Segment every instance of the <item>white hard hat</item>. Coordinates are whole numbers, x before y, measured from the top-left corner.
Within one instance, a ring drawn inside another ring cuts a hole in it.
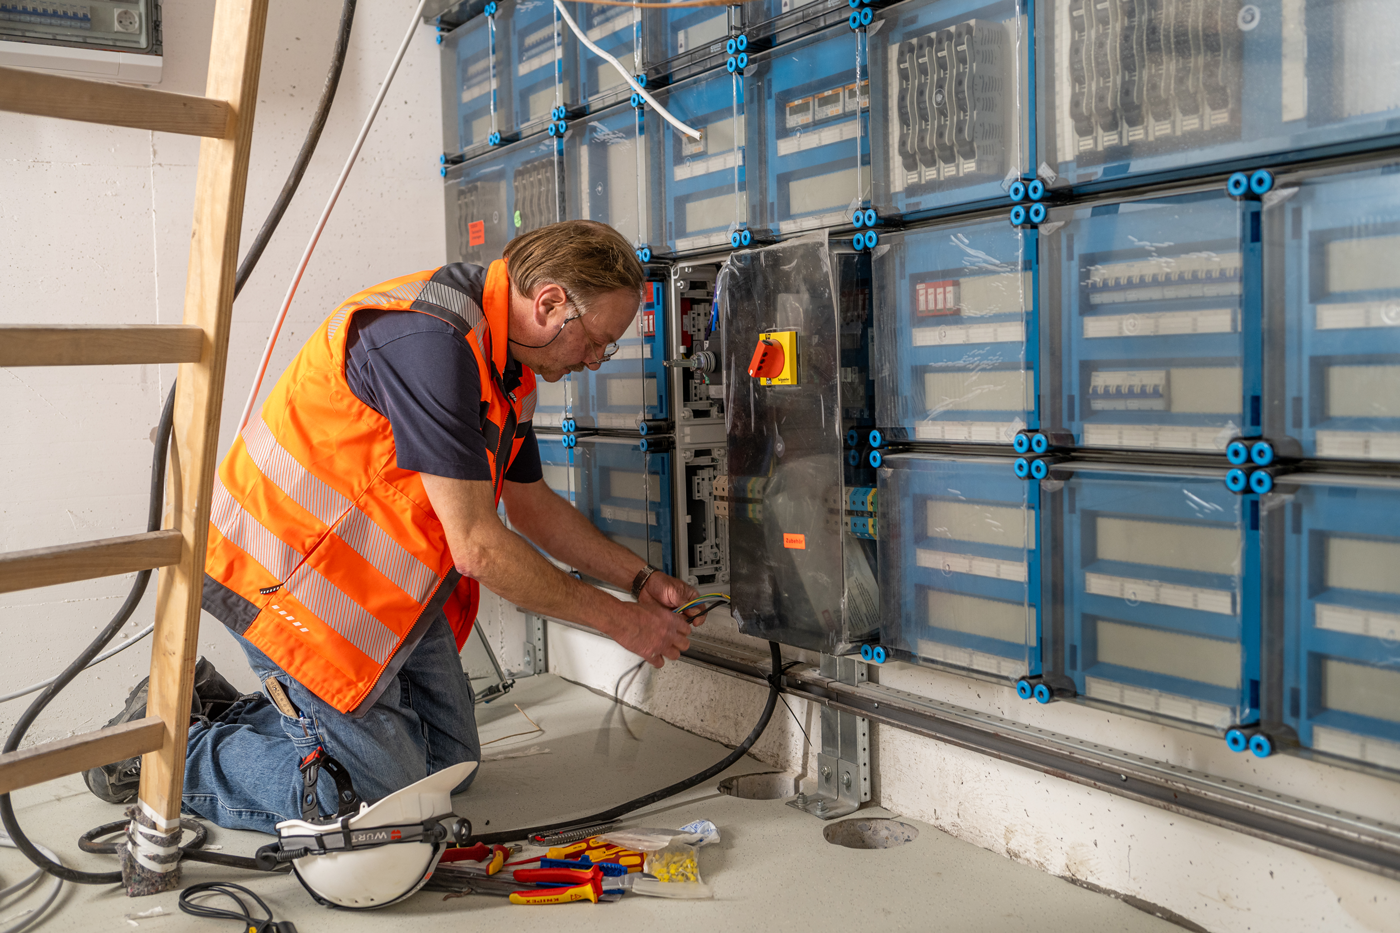
[[[429,878],[446,845],[450,832],[440,821],[453,816],[450,792],[477,768],[476,762],[464,762],[441,770],[370,805],[363,803],[359,812],[330,822],[291,820],[278,823],[277,861],[291,860],[296,876],[318,902],[330,906],[353,909],[373,909],[394,903],[416,892]]]

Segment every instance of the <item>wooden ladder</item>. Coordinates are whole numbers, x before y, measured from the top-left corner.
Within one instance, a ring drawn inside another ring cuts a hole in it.
[[[160,568],[146,718],[0,756],[0,794],[136,755],[143,755],[139,796],[147,814],[162,827],[178,826],[198,634],[210,502],[214,477],[239,239],[268,0],[216,0],[206,94],[201,97],[0,67],[0,110],[204,137],[201,143],[183,324],[138,326],[0,325],[0,367],[179,363],[167,500],[172,526],[158,531],[82,543],[0,554],[0,593]]]

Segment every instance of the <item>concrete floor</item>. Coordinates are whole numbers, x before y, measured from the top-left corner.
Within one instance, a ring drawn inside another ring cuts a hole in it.
[[[1180,931],[1164,920],[963,842],[916,821],[918,839],[896,849],[863,851],[825,843],[822,823],[775,800],[744,800],[716,793],[718,779],[636,817],[633,825],[678,826],[702,817],[718,825],[723,841],[702,851],[701,869],[717,895],[710,901],[677,901],[631,896],[616,904],[521,908],[495,897],[444,898],[442,894],[421,892],[404,904],[373,912],[330,912],[313,903],[295,880],[185,863],[184,881],[231,880],[257,891],[281,919],[293,919],[301,933],[418,930],[427,921],[454,929],[491,929],[493,933],[540,928],[542,921],[577,931],[656,930],[681,931],[830,930],[855,928],[1023,933],[1027,929],[1080,931]],[[512,705],[522,706],[546,732],[497,742],[484,748],[488,756],[537,753],[487,762],[472,790],[456,800],[456,810],[484,830],[522,826],[596,811],[700,770],[723,756],[724,748],[552,676],[525,679],[508,697],[478,711],[483,742],[532,728]],[[229,930],[230,922],[179,916],[175,893],[129,900],[114,888],[68,887],[46,919],[30,930]],[[41,843],[57,850],[68,865],[111,871],[112,859],[78,853],[74,840],[86,828],[121,817],[119,809],[90,797],[77,776],[14,794],[19,818]],[[211,827],[210,842],[228,853],[251,854],[267,837]],[[27,863],[12,849],[0,848],[0,889],[27,873]],[[42,898],[32,895],[0,904],[0,930]],[[748,759],[729,773],[771,770]],[[127,919],[160,906],[165,916]],[[860,815],[888,815],[869,808]]]

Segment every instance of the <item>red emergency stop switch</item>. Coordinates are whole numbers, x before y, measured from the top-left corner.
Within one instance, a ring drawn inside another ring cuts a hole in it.
[[[784,371],[785,355],[782,344],[776,339],[768,337],[759,340],[749,366],[748,371],[751,377],[770,380],[777,378]]]

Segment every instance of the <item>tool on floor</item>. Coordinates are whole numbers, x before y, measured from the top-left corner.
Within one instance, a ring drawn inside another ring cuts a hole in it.
[[[585,899],[597,903],[603,895],[603,873],[599,867],[595,866],[587,870],[562,868],[519,869],[513,872],[514,879],[521,882],[558,884],[562,887],[542,888],[532,891],[518,891],[510,895],[510,901],[515,904],[530,905],[541,905],[567,903]]]

